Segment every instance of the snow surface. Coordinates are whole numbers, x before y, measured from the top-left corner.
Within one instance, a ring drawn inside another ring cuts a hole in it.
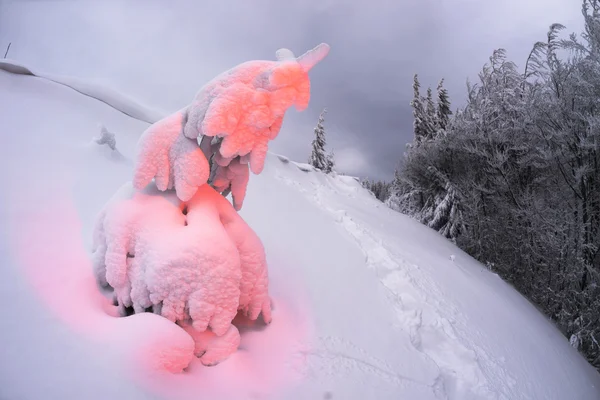
[[[319,398],[348,399],[600,399],[600,378],[549,321],[512,288],[432,230],[386,208],[361,187],[353,177],[324,175],[270,154],[261,175],[252,176],[241,215],[262,240],[266,250],[274,308],[272,325],[260,328],[241,320],[237,325],[241,335],[240,350],[219,366],[205,367],[194,358],[185,373],[175,375],[156,371],[173,369],[189,361],[195,343],[185,331],[164,318],[150,313],[115,319],[94,284],[90,255],[93,224],[104,203],[132,176],[135,142],[148,126],[102,103],[44,79],[0,71],[0,166],[5,170],[0,198],[1,317],[3,322],[0,334],[0,398],[15,399],[63,398],[194,399],[296,399]],[[114,133],[122,158],[111,157],[110,148],[93,143],[100,122]]]
[[[0,70],[4,70],[13,73],[40,77],[63,85],[79,92],[83,94],[104,102],[116,110],[124,113],[132,117],[149,123],[153,123],[163,118],[164,113],[142,105],[137,101],[110,88],[99,84],[90,83],[76,78],[46,73],[38,71],[13,60],[3,58],[0,62]]]

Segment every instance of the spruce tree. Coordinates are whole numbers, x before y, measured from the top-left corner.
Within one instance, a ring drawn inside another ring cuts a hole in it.
[[[334,170],[335,166],[334,154],[333,149],[327,156],[327,165],[325,170],[323,171],[326,173],[330,173]]]
[[[312,152],[309,159],[309,164],[318,169],[327,173],[328,171],[328,158],[325,151],[326,138],[325,137],[325,130],[323,125],[324,121],[324,115],[327,113],[325,108],[321,113],[319,117],[317,125],[314,130],[315,138],[312,143]]]
[[[426,134],[425,119],[425,112],[420,94],[420,84],[418,80],[418,76],[416,73],[414,76],[413,89],[414,93],[413,100],[409,103],[413,109],[413,113],[414,121],[413,125],[415,138],[415,142],[418,143],[425,139]]]
[[[438,130],[437,111],[436,106],[433,100],[433,96],[431,88],[428,88],[427,91],[425,114],[426,116],[425,120],[426,138],[430,140],[434,138]]]
[[[448,92],[443,86],[444,80],[443,78],[439,83],[437,89],[438,98],[437,111],[437,120],[440,131],[446,132],[450,118],[452,112],[450,108],[450,102]]]

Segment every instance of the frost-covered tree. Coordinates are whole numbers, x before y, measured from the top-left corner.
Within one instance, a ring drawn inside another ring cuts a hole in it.
[[[390,191],[391,183],[381,180],[372,180],[366,179],[361,182],[362,186],[371,192],[376,198],[382,202],[386,202],[390,195]]]
[[[427,167],[431,181],[435,183],[434,190],[431,191],[418,215],[422,223],[439,232],[448,239],[455,241],[464,228],[464,223],[458,190],[448,178],[434,166]]]
[[[438,85],[437,114],[441,134],[410,147],[394,180],[388,205],[412,216],[455,241],[464,250],[491,268],[543,310],[594,366],[600,368],[600,206],[600,0],[583,0],[584,31],[580,36],[560,37],[565,26],[552,24],[545,40],[535,44],[521,71],[508,59],[505,50],[496,50],[482,69],[475,83],[467,85],[467,104],[451,117],[447,93]]]
[[[437,134],[444,134],[448,126],[452,112],[450,107],[451,105],[449,98],[448,91],[443,87],[444,79],[439,82],[437,89],[437,108],[436,112],[438,127],[441,132]]]
[[[333,150],[327,154],[327,166],[324,172],[327,173],[333,172],[335,169],[335,155]]]
[[[410,104],[413,109],[413,115],[414,143],[410,146],[417,146],[426,141],[434,140],[436,136],[440,134],[440,131],[445,131],[451,113],[450,108],[447,91],[442,86],[442,81],[438,86],[437,105],[434,99],[432,88],[428,88],[426,97],[420,96],[420,83],[418,79],[418,75],[415,74],[413,82],[413,99]]]
[[[408,212],[403,212],[401,201],[401,197],[403,196],[402,185],[401,181],[402,177],[401,172],[396,168],[393,179],[389,185],[387,198],[384,202],[388,207],[399,212],[402,212],[406,214],[411,214]],[[412,147],[408,147],[409,149]]]
[[[431,166],[429,152],[438,150],[439,135],[444,136],[440,124],[440,116],[445,124],[450,115],[447,91],[438,84],[438,92],[442,91],[442,104],[440,104],[438,95],[438,104],[434,101],[432,89],[427,89],[427,98],[422,98],[419,94],[420,85],[416,76],[413,82],[414,97],[413,102],[414,128],[419,127],[422,136],[415,136],[414,142],[407,145],[406,160],[412,160],[403,163],[401,169],[397,171],[389,189],[389,193],[386,203],[389,207],[412,216],[424,223],[428,224],[428,220],[434,211],[438,204],[444,197],[446,184],[437,180],[431,180],[431,175],[428,168]]]
[[[410,105],[413,109],[413,118],[414,120],[413,125],[414,137],[415,143],[419,143],[427,138],[427,128],[425,107],[424,107],[420,93],[420,83],[418,79],[418,75],[415,73],[413,81],[413,99],[410,103]]]
[[[151,125],[140,137],[132,182],[124,185],[102,210],[96,223],[93,240],[93,265],[98,284],[111,292],[120,315],[152,311],[183,327],[195,341],[195,349],[178,349],[174,363],[168,361],[171,355],[158,351],[157,355],[172,369],[184,368],[182,361],[197,355],[203,365],[214,365],[235,352],[240,344],[240,333],[232,322],[238,311],[255,321],[260,314],[267,325],[271,320],[271,305],[268,293],[268,277],[265,252],[260,239],[237,213],[244,199],[250,170],[257,175],[263,169],[269,141],[279,133],[286,110],[293,105],[304,110],[309,102],[309,70],[327,55],[330,46],[323,44],[297,58],[287,49],[277,51],[277,61],[254,61],[242,64],[220,75],[201,89],[191,104]],[[110,135],[104,130],[100,140],[110,145]],[[230,192],[233,198],[233,205],[223,196]]]
[[[281,49],[276,53],[277,61],[253,61],[241,64],[233,69],[221,74],[201,88],[190,105],[154,124],[143,134],[138,146],[138,162],[134,171],[133,183],[137,190],[143,188],[155,179],[157,188],[162,191],[175,189],[179,198],[185,201],[190,199],[198,188],[215,175],[220,176],[219,191],[232,192],[235,208],[241,209],[247,183],[248,169],[257,175],[263,170],[269,142],[279,134],[286,110],[293,105],[299,110],[306,109],[310,96],[310,84],[308,72],[329,53],[329,45],[321,44],[297,58],[289,49]],[[265,104],[270,104],[270,109],[265,113]],[[235,158],[237,162],[231,167],[231,163]],[[236,197],[235,188],[239,189]]]
[[[327,154],[325,149],[326,141],[326,134],[324,126],[325,115],[328,110],[324,109],[319,116],[317,125],[314,129],[315,138],[312,143],[312,151],[309,160],[309,164],[318,169],[326,173],[330,173],[334,167],[334,162],[333,153]]]
[[[436,135],[439,128],[439,124],[437,118],[437,108],[434,102],[433,98],[433,94],[431,88],[427,88],[427,96],[425,100],[425,122],[426,136],[429,140],[433,139]]]

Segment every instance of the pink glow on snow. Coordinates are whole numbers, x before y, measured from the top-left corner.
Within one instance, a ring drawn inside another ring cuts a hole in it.
[[[251,330],[248,326],[256,325],[260,326],[263,322],[255,322],[238,317],[234,321],[240,330],[242,339],[240,349],[224,362],[213,367],[205,367],[197,360],[193,360],[189,368],[183,374],[153,374],[141,376],[145,386],[147,385],[158,394],[168,398],[187,400],[197,399],[200,392],[203,398],[234,399],[272,395],[291,387],[302,379],[307,368],[305,356],[308,350],[307,344],[311,335],[311,329],[305,307],[299,310],[286,302],[276,298],[273,322],[263,329]]]
[[[98,292],[92,272],[92,266],[81,237],[81,222],[73,202],[63,194],[71,192],[65,187],[58,186],[46,192],[43,209],[12,199],[13,208],[7,228],[12,233],[14,257],[40,300],[60,320],[102,352],[118,357],[121,366],[144,388],[170,399],[197,399],[200,392],[210,398],[244,398],[251,394],[272,394],[290,387],[302,377],[306,364],[304,357],[311,337],[310,319],[304,302],[294,296],[293,303],[284,298],[274,297],[273,323],[261,330],[250,330],[251,321],[237,317],[235,321],[241,332],[241,348],[223,363],[213,367],[205,367],[193,356],[194,342],[184,330],[166,319],[150,313],[140,314],[125,318],[116,318],[116,309]],[[171,374],[189,365],[184,373]]]
[[[181,110],[164,118],[150,126],[142,135],[137,146],[137,161],[135,165],[133,184],[138,189],[143,189],[155,178],[156,187],[163,192],[168,189],[175,188],[178,197],[187,202],[194,194],[198,187],[206,183],[209,176],[209,166],[205,156],[195,141],[187,139],[183,134],[184,114]]]
[[[13,198],[14,212],[10,214],[10,228],[15,255],[26,276],[40,298],[59,318],[78,332],[102,335],[106,328],[98,317],[107,315],[100,310],[109,310],[110,304],[98,291],[91,270],[91,264],[84,248],[81,236],[81,223],[73,205],[56,199],[49,195],[44,198],[44,206],[39,208],[29,208]],[[54,188],[55,192],[68,191],[63,188]]]
[[[59,200],[49,193],[44,200],[44,208],[36,209],[13,200],[14,212],[10,214],[9,230],[12,234],[14,255],[35,293],[51,312],[74,331],[81,334],[95,346],[125,357],[134,370],[140,365],[159,370],[180,371],[189,364],[193,356],[193,341],[183,330],[165,319],[149,314],[125,318],[115,318],[115,307],[99,292],[92,274],[92,266],[81,237],[81,223],[74,204],[65,196]],[[54,193],[69,193],[68,189],[56,187]]]
[[[97,288],[90,259],[82,238],[82,224],[72,197],[73,180],[72,171],[66,171],[61,156],[54,159],[56,168],[51,179],[39,180],[44,171],[24,170],[38,179],[20,179],[39,182],[35,187],[24,187],[20,194],[8,193],[12,209],[8,217],[14,257],[37,295],[56,317],[90,342],[91,346],[119,361],[117,365],[131,373],[145,386],[168,398],[196,399],[199,393],[210,398],[235,398],[271,394],[287,387],[303,376],[311,333],[307,308],[298,298],[274,297],[273,323],[265,327],[239,317],[235,321],[241,333],[239,350],[217,367],[206,367],[194,356],[195,342],[186,331],[167,319],[151,313],[142,313],[126,318],[117,318],[116,310]],[[323,44],[297,58],[288,50],[278,50],[277,61],[257,61],[241,64],[204,87],[191,105],[151,126],[140,141],[138,161],[134,175],[134,186],[142,190],[153,178],[159,191],[174,189],[180,200],[189,201],[208,179],[208,161],[195,140],[201,135],[223,137],[219,150],[220,180],[230,183],[236,209],[241,208],[250,170],[258,175],[263,169],[269,143],[279,133],[286,110],[294,104],[299,111],[307,107],[310,96],[309,70],[327,55],[330,46]],[[228,203],[228,211],[219,207],[219,217],[228,238],[237,245],[243,278],[255,280],[253,285],[231,284],[242,291],[228,297],[241,301],[240,308],[254,320],[260,312],[269,320],[271,311],[267,288],[268,284],[263,246]],[[196,210],[191,200],[187,216],[191,230]],[[237,333],[237,329],[229,324],[237,308],[233,308],[224,326]],[[210,326],[218,336],[223,334],[221,324]],[[107,279],[121,282],[118,272]],[[175,291],[169,286],[163,292],[171,296]],[[222,202],[226,202],[220,195],[213,193]]]

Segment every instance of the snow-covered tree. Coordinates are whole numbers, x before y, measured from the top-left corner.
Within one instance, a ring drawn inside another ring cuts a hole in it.
[[[441,113],[438,93],[438,104],[434,101],[432,89],[428,88],[426,98],[422,98],[419,93],[420,85],[416,76],[413,82],[414,100],[410,103],[413,107],[414,126],[419,128],[420,136],[415,136],[414,142],[407,145],[406,159],[414,161],[403,163],[402,171],[396,171],[395,177],[389,188],[389,194],[385,203],[391,208],[410,215],[427,224],[428,218],[434,211],[431,207],[436,207],[437,203],[435,199],[443,198],[445,191],[445,184],[438,181],[431,181],[428,169],[431,165],[428,153],[438,148],[439,140],[446,133],[441,129],[440,117],[445,121],[441,122],[447,124],[446,120],[450,114],[445,110],[447,106],[449,112],[449,100],[443,97],[447,92],[443,89]],[[441,83],[437,88],[440,92]]]
[[[425,105],[425,111],[426,119],[425,117],[426,135],[427,139],[431,140],[435,137],[439,128],[437,117],[437,108],[434,102],[431,88],[427,88],[427,95]]]
[[[396,168],[393,179],[389,185],[388,191],[388,195],[384,203],[390,208],[396,211],[404,213],[402,209],[402,197],[403,193],[402,188],[402,176],[400,171]]]
[[[327,167],[325,171],[323,172],[329,173],[334,171],[335,169],[335,155],[333,150],[327,154]]]
[[[414,142],[411,146],[417,146],[423,142],[433,140],[439,135],[441,131],[445,131],[451,112],[447,92],[442,85],[443,79],[438,86],[437,105],[430,87],[427,90],[427,95],[423,98],[420,94],[420,83],[418,79],[418,75],[415,75],[413,82],[413,99],[410,104],[413,109],[413,116]]]
[[[427,135],[427,128],[425,107],[424,107],[420,93],[420,83],[418,79],[418,75],[415,73],[413,80],[413,99],[410,103],[410,105],[413,109],[413,127],[415,143],[418,143],[426,139]]]
[[[209,180],[216,170],[223,169],[221,177],[234,176],[238,178],[248,175],[242,171],[234,172],[229,167],[232,160],[238,158],[241,164],[256,174],[262,172],[268,148],[268,142],[278,136],[286,110],[293,105],[299,110],[306,109],[310,96],[310,84],[308,72],[329,53],[329,45],[322,44],[296,58],[290,50],[281,49],[276,53],[277,61],[252,61],[241,64],[231,70],[221,74],[201,88],[190,105],[153,125],[144,134],[138,144],[138,162],[135,167],[133,184],[137,189],[141,189],[155,179],[158,189],[162,191],[174,188],[179,198],[185,201],[190,199],[198,188]],[[243,197],[238,195],[235,206],[238,210],[242,207]],[[225,191],[232,190],[231,185],[223,185]]]
[[[279,133],[286,110],[293,105],[302,110],[308,106],[310,85],[308,71],[328,54],[329,45],[323,44],[297,58],[287,49],[277,51],[277,61],[254,61],[242,64],[220,75],[200,90],[191,104],[150,126],[140,138],[132,183],[125,184],[101,211],[95,227],[93,241],[93,266],[99,285],[113,291],[113,298],[121,315],[151,311],[179,324],[195,341],[195,353],[204,365],[215,365],[237,350],[240,342],[239,332],[232,322],[238,311],[255,321],[260,314],[267,325],[271,320],[271,305],[268,293],[268,277],[265,252],[260,239],[235,211],[242,207],[250,171],[258,175],[263,169],[269,141]],[[110,135],[104,133],[100,140],[110,145]],[[223,197],[232,192],[233,205]]]
[[[318,169],[326,173],[330,173],[334,166],[333,153],[327,154],[325,149],[326,141],[326,134],[324,126],[325,115],[328,110],[324,109],[319,116],[317,126],[314,128],[315,138],[312,143],[312,150],[309,159],[309,164]]]
[[[437,121],[439,130],[444,134],[448,126],[452,112],[450,106],[451,106],[447,89],[443,88],[444,78],[439,83],[437,89]]]
[[[395,178],[388,205],[408,214],[453,240],[464,250],[493,269],[545,312],[595,367],[600,368],[600,236],[600,109],[600,0],[582,0],[584,31],[580,36],[561,37],[564,26],[552,23],[545,40],[535,44],[521,72],[501,48],[496,50],[482,69],[475,84],[467,84],[467,103],[451,117],[448,95],[441,83],[438,87],[437,110],[438,134],[428,140],[422,130],[408,150]],[[415,102],[415,126],[423,127],[422,106]]]
[[[421,218],[423,223],[436,230],[449,239],[455,241],[464,228],[464,224],[459,197],[457,190],[450,180],[434,167],[430,166],[428,169],[433,179],[437,181],[444,186],[444,190],[437,193],[429,199],[431,204],[424,207],[425,214]]]

